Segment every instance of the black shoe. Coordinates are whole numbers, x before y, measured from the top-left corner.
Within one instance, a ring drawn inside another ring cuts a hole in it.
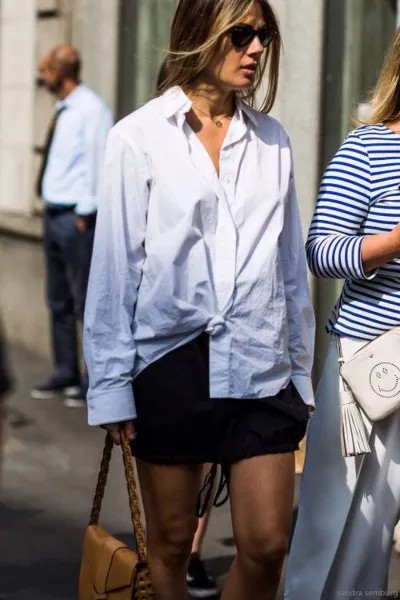
[[[56,375],[52,375],[46,381],[32,389],[30,394],[33,399],[50,399],[59,394],[69,395],[70,394],[79,393],[80,387],[80,382],[78,378],[62,378]]]
[[[193,598],[211,598],[218,597],[219,593],[219,590],[214,579],[207,573],[204,562],[196,554],[192,554],[191,557],[186,578],[189,592]]]
[[[86,408],[87,404],[86,402],[87,388],[88,387],[80,386],[78,388],[72,391],[68,390],[64,393],[65,398],[64,401],[64,405],[68,408]]]

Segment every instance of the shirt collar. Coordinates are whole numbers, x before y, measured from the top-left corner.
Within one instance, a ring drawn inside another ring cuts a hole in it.
[[[67,108],[73,106],[78,100],[85,86],[83,84],[79,84],[67,97],[62,100],[57,101],[56,105],[55,106],[55,110],[58,111],[63,108]]]
[[[189,112],[192,106],[192,102],[184,92],[180,86],[174,86],[165,92],[161,97],[163,114],[168,119],[174,116],[179,126],[182,127],[185,119],[185,115]]]
[[[185,120],[185,116],[190,110],[192,106],[192,102],[179,86],[174,86],[168,90],[161,96],[162,104],[162,109],[164,116],[168,119],[175,116],[178,125],[182,127]],[[254,110],[239,98],[237,98],[236,102],[239,119],[243,122],[245,122],[245,116],[250,120],[251,124],[257,127],[258,121]]]
[[[258,120],[256,115],[256,111],[255,111],[240,98],[238,96],[236,101],[237,107],[238,113],[239,111],[239,116],[241,120],[244,120],[244,116],[246,116],[254,127],[258,127]]]

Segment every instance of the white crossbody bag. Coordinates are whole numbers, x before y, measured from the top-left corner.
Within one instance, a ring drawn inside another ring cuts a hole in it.
[[[378,421],[384,419],[400,407],[400,326],[386,332],[364,345],[348,359],[343,359],[340,337],[336,335],[339,356],[340,390],[342,414],[342,446],[344,456],[353,456],[370,452],[368,438],[363,420],[359,410],[359,406],[371,421]]]

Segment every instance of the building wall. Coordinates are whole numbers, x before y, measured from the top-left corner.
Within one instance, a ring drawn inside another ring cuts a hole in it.
[[[3,0],[1,4],[0,23],[0,209],[12,212],[29,212],[30,192],[34,112],[34,83],[33,74],[35,70],[35,3],[30,0]]]
[[[75,0],[74,10],[72,16],[72,29],[71,42],[79,48],[82,56],[83,70],[83,81],[104,99],[115,115],[118,83],[118,67],[119,11],[119,0]]]
[[[293,149],[296,182],[304,233],[308,228],[315,203],[315,196],[319,181],[319,146],[321,122],[321,88],[323,53],[324,17],[324,2],[315,2],[315,0],[296,0],[296,10],[293,10],[293,0],[272,0],[272,4],[279,18],[283,39],[282,63],[277,101],[272,114],[278,118],[288,131]]]
[[[38,206],[33,194],[34,184],[40,161],[40,155],[34,150],[43,144],[55,99],[43,88],[39,87],[36,82],[37,66],[40,56],[51,47],[64,42],[72,42],[81,50],[83,62],[83,80],[106,100],[111,108],[115,109],[117,85],[118,19],[119,0],[2,0],[0,18],[0,210],[7,213],[32,215]]]

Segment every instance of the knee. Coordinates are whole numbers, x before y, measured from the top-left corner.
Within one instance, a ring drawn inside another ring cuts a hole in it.
[[[265,532],[254,532],[251,534],[242,536],[240,540],[237,541],[238,559],[245,563],[255,566],[271,568],[273,565],[280,566],[284,559],[288,548],[288,537],[284,532],[270,531]]]
[[[152,535],[148,537],[148,546],[149,554],[157,558],[165,565],[171,567],[184,565],[190,555],[194,536],[197,526],[197,519],[194,517],[183,522],[171,524],[164,528],[160,528]]]

